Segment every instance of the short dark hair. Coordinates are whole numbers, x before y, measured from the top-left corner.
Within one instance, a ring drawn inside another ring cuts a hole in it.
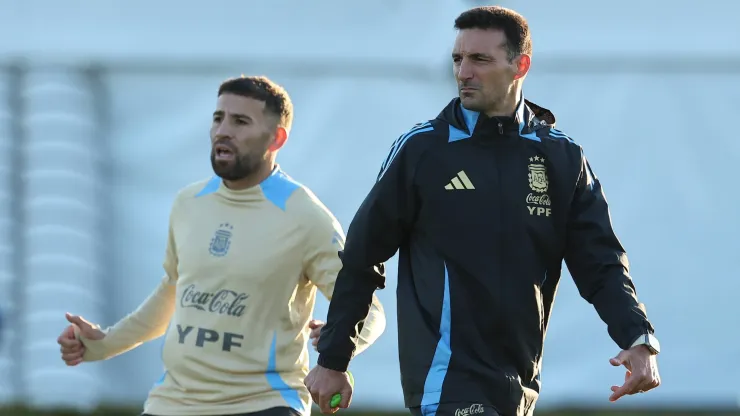
[[[508,59],[511,61],[518,55],[532,53],[532,43],[528,24],[526,19],[520,14],[512,10],[499,6],[483,6],[470,9],[462,13],[455,19],[454,26],[457,30],[473,29],[490,30],[499,30],[503,31],[507,40]]]
[[[287,91],[281,86],[264,76],[243,76],[228,79],[221,84],[218,91],[218,97],[225,93],[237,95],[265,102],[265,111],[277,117],[278,117],[278,125],[289,131],[292,125],[293,113],[293,105]]]

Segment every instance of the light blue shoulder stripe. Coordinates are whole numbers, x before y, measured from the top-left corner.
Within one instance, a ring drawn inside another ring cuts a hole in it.
[[[557,129],[551,127],[549,132],[549,136],[554,139],[565,140],[575,144],[574,140],[567,135],[561,131]]]
[[[298,189],[302,187],[302,185],[286,174],[281,169],[277,168],[259,185],[266,199],[282,210],[286,209],[288,198]],[[222,179],[215,175],[194,197],[202,197],[214,193],[219,189]]]
[[[434,129],[429,121],[417,125],[408,132],[398,138],[392,146],[389,153],[381,167],[381,171],[378,177],[379,181],[391,165],[393,161],[410,138],[418,134],[428,132]]]
[[[209,180],[206,184],[194,197],[199,197],[211,194],[218,190],[221,183],[221,177],[215,176]]]
[[[293,193],[303,186],[279,169],[275,169],[271,175],[264,181],[260,185],[261,188],[266,199],[270,201],[279,208],[284,211],[286,210],[288,200]]]

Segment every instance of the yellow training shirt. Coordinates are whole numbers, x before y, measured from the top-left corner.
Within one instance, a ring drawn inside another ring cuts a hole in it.
[[[296,182],[277,167],[259,186],[240,191],[227,189],[218,177],[189,185],[178,193],[171,212],[168,243],[164,263],[165,275],[156,289],[138,309],[105,331],[107,336],[101,341],[82,340],[87,348],[84,361],[108,359],[166,333],[163,351],[165,373],[149,394],[143,411],[155,415],[223,415],[253,412],[280,406],[290,406],[306,415],[310,414],[310,397],[302,382],[309,369],[308,340],[310,331],[307,326],[313,312],[317,288],[330,300],[341,261],[337,253],[344,247],[344,234],[341,226],[329,210],[305,187]],[[358,354],[378,338],[385,328],[385,315],[376,297],[359,337]]]

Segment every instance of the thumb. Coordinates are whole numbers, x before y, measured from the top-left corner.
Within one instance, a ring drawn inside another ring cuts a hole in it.
[[[69,322],[77,326],[82,334],[86,336],[89,335],[94,328],[91,323],[90,323],[80,316],[71,314],[66,312],[66,317]]]
[[[613,366],[617,367],[622,365],[626,363],[628,359],[628,353],[626,350],[622,350],[617,356],[610,359],[610,364]]]

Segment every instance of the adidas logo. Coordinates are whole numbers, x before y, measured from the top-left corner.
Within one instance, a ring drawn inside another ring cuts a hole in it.
[[[445,187],[446,190],[472,190],[476,188],[474,186],[464,171],[460,171]]]

